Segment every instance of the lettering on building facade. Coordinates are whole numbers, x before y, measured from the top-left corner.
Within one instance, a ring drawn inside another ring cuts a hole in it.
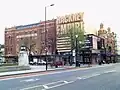
[[[58,48],[57,48],[59,52],[61,51],[65,52],[63,51],[70,51],[71,49],[70,50],[71,46],[70,44],[72,44],[67,41],[69,40],[67,39],[71,37],[65,36],[67,35],[67,31],[68,33],[70,29],[73,28],[77,28],[81,30],[84,26],[83,19],[83,17],[84,13],[82,12],[79,13],[77,13],[63,16],[59,17],[57,17],[56,23],[57,29],[56,27],[57,33],[57,38],[58,44],[57,42],[57,47],[60,47]],[[65,37],[69,37],[67,38]],[[65,38],[62,38],[63,37]],[[65,43],[66,42],[68,43]]]
[[[84,13],[83,12],[79,12],[81,13],[72,14],[59,17],[57,17],[57,36],[58,34],[62,35],[60,34],[65,34],[67,31],[68,30],[72,28],[72,27],[76,27],[76,28],[80,27],[81,28],[82,23],[80,22],[83,22],[83,17]]]
[[[57,24],[62,24],[76,22],[84,20],[83,19],[84,12],[83,14],[83,12],[79,12],[81,13],[72,14],[59,17],[57,17]]]

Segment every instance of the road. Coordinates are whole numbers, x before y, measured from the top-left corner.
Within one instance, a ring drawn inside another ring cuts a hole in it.
[[[82,69],[77,69],[61,71],[47,73],[45,74],[38,74],[34,76],[15,77],[11,78],[1,79],[0,82],[0,89],[3,90],[47,90],[45,89],[52,90],[120,90],[120,64],[109,64],[111,65],[106,65],[97,67],[93,67],[86,69],[88,68]]]

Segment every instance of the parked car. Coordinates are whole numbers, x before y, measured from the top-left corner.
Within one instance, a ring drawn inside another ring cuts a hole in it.
[[[33,58],[33,61],[29,61],[31,62],[28,64],[33,65],[37,65],[37,58]]]
[[[55,66],[57,69],[58,66],[62,66],[63,64],[63,62],[61,61],[56,61],[52,63],[51,62],[51,66]]]
[[[30,65],[34,65],[34,62],[32,61],[29,62]]]
[[[39,60],[37,64],[38,65],[46,65],[46,62],[43,60]]]

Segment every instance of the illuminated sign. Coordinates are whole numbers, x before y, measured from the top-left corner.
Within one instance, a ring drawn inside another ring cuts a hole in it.
[[[98,37],[94,36],[92,36],[92,37],[93,49],[97,49],[97,45],[98,47],[97,42]]]
[[[81,13],[72,14],[59,17],[57,17],[57,24],[59,24],[70,23],[79,21],[83,20],[83,17],[84,13],[83,12],[79,12]]]

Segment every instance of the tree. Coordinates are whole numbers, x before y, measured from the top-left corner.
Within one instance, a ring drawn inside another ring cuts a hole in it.
[[[78,39],[77,37],[78,42],[80,42],[83,43],[85,38],[84,35],[84,29],[80,27],[72,27],[68,30],[67,31],[67,36],[70,37],[70,41],[69,41],[71,44],[71,48],[72,50],[76,48],[75,47],[76,35],[78,35]],[[81,48],[82,44],[78,43],[78,47],[79,45]]]
[[[31,53],[31,51],[34,51],[34,53],[36,48],[36,44],[35,40],[33,40],[29,38],[23,38],[25,39],[21,38],[21,41],[20,39],[19,44],[20,48],[23,44],[24,45],[26,46],[28,51]]]

